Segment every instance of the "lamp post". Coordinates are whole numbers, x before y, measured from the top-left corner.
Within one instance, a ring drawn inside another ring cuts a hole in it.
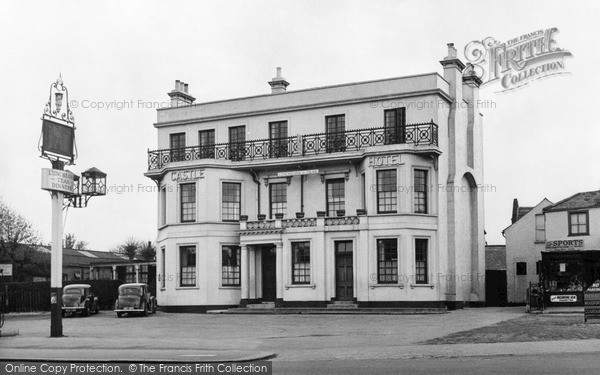
[[[42,141],[40,145],[41,157],[48,159],[51,163],[52,168],[42,168],[42,189],[50,192],[52,201],[52,234],[51,257],[51,325],[50,329],[51,337],[59,337],[63,336],[62,321],[62,262],[63,254],[62,239],[63,233],[62,212],[65,207],[73,207],[77,208],[86,207],[89,200],[92,196],[106,195],[106,174],[95,168],[83,172],[80,178],[64,168],[66,164],[73,165],[76,156],[74,152],[75,136],[75,125],[73,115],[69,107],[68,90],[64,85],[61,76],[50,86],[50,96],[42,116]]]

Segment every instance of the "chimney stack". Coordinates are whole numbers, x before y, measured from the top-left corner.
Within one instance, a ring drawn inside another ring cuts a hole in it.
[[[188,94],[188,84],[183,82],[179,80],[175,80],[175,89],[168,94],[171,99],[171,107],[177,107],[189,105],[194,104],[195,98]]]
[[[287,87],[289,84],[281,75],[281,67],[277,67],[276,72],[276,77],[272,78],[273,79],[269,82],[268,82],[271,87],[271,92],[272,94],[276,94],[285,92]]]

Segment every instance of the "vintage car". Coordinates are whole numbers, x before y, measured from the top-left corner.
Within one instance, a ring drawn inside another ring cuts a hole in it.
[[[125,314],[135,314],[145,316],[149,313],[156,313],[157,304],[156,299],[150,293],[148,285],[144,283],[130,283],[119,286],[118,292],[119,296],[115,303],[115,311],[120,319]]]
[[[73,315],[77,314],[83,316],[88,316],[92,313],[99,313],[99,300],[94,294],[90,285],[86,284],[72,284],[66,286],[63,288],[62,303],[62,315],[64,316],[68,314]]]

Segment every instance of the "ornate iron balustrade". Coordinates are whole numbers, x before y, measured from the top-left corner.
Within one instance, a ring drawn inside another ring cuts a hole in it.
[[[347,216],[343,217],[336,217],[326,218],[325,221],[325,226],[346,225],[352,225],[359,224],[360,220],[358,216]]]
[[[385,127],[351,130],[334,133],[318,133],[284,138],[256,140],[234,143],[224,143],[220,144],[148,151],[148,170],[160,169],[172,162],[188,161],[206,159],[241,161],[251,161],[257,159],[265,159],[324,154],[336,152],[357,151],[368,147],[394,144],[433,145],[438,146],[438,126],[433,121],[426,123],[405,125],[397,128],[383,128]]]

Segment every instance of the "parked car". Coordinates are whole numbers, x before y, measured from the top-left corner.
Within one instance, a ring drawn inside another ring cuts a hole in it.
[[[123,316],[123,314],[135,314],[143,316],[147,316],[148,313],[156,313],[157,303],[155,297],[151,295],[148,285],[144,283],[130,283],[119,286],[119,296],[115,303],[115,308],[114,310],[119,318]]]
[[[99,302],[98,297],[96,297],[90,285],[86,284],[74,284],[63,287],[62,304],[62,315],[64,316],[68,314],[73,315],[89,316],[90,314],[99,312]]]

